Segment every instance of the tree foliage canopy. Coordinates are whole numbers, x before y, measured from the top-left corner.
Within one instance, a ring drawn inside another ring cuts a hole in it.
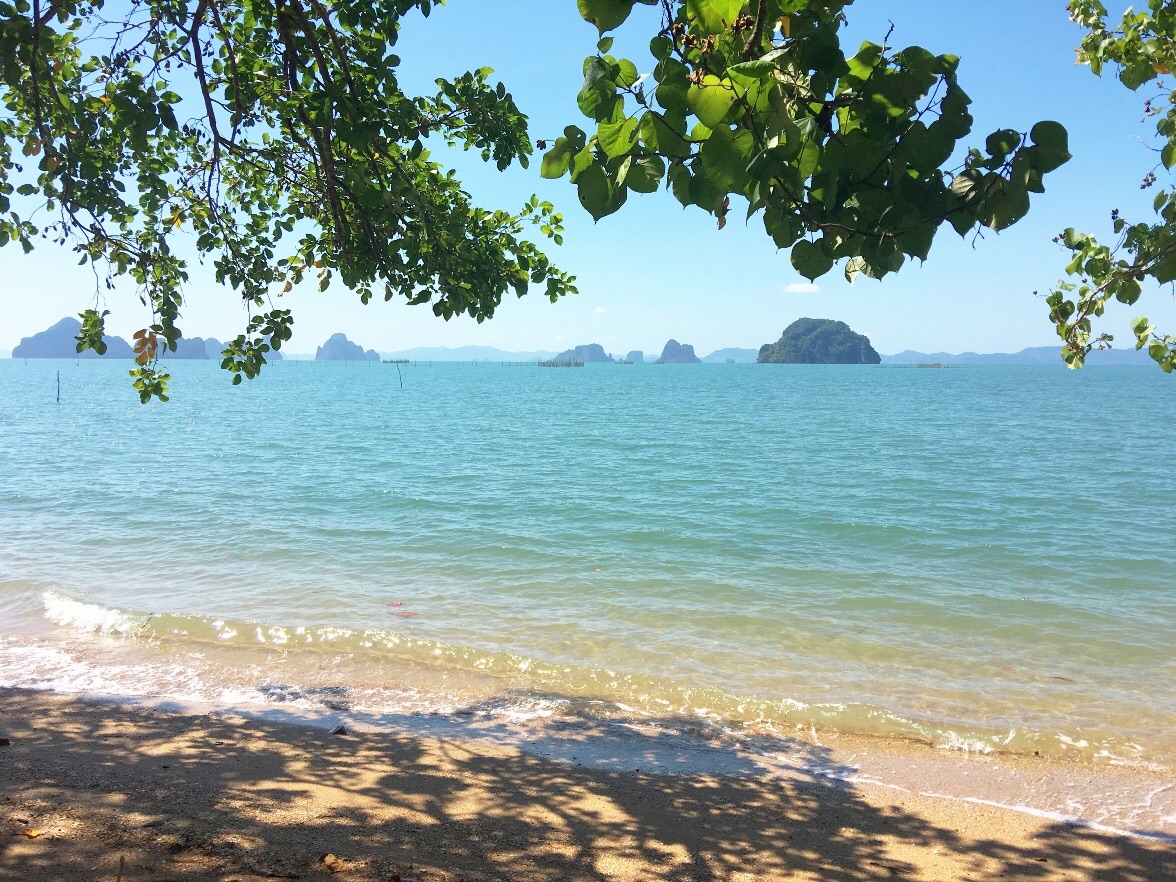
[[[481,209],[425,147],[430,135],[479,154],[500,169],[527,162],[532,149],[524,113],[485,67],[438,83],[434,96],[407,96],[398,84],[395,45],[403,17],[413,10],[429,15],[432,0],[118,0],[0,0],[0,244],[19,243],[27,252],[40,237],[70,246],[106,280],[132,277],[153,318],[136,336],[135,384],[143,401],[167,396],[167,379],[156,358],[176,345],[188,265],[171,245],[181,234],[250,308],[247,330],[226,346],[223,364],[236,382],[259,373],[267,352],[290,339],[293,317],[274,300],[309,276],[324,290],[335,277],[367,302],[374,296],[430,305],[438,316],[491,317],[505,293],[540,285],[552,301],[574,290],[574,281],[523,235],[530,225],[558,245],[562,240],[562,216],[534,196],[517,211]],[[927,254],[944,223],[959,233],[1005,229],[1024,217],[1048,174],[1070,159],[1066,130],[1047,120],[1022,131],[1004,128],[969,146],[973,122],[954,56],[872,42],[847,51],[840,40],[847,0],[576,0],[581,15],[599,30],[598,52],[585,60],[577,106],[590,123],[541,146],[543,177],[570,179],[583,206],[596,220],[618,210],[629,196],[667,187],[678,201],[712,214],[720,230],[743,204],[804,277],[815,280],[840,263],[847,278],[882,277]],[[1133,303],[1144,279],[1176,281],[1176,192],[1155,199],[1161,221],[1151,225],[1115,220],[1122,241],[1113,249],[1071,229],[1058,238],[1075,253],[1069,270],[1083,281],[1062,283],[1048,299],[1072,366],[1110,335],[1094,336],[1092,321],[1112,298]],[[1131,89],[1153,80],[1176,64],[1176,3],[1156,0],[1110,29],[1099,0],[1072,0],[1070,15],[1089,30],[1080,55],[1098,73],[1111,64]],[[640,63],[611,55],[611,32],[625,25],[636,5],[658,6],[661,23]],[[1164,167],[1176,163],[1176,111],[1167,90],[1153,104]],[[1176,363],[1176,343],[1141,318],[1133,326],[1137,339],[1167,371]],[[104,350],[104,311],[84,312],[78,347]]]
[[[563,218],[534,197],[516,213],[474,206],[456,178],[431,159],[424,140],[432,134],[480,154],[502,170],[515,161],[526,164],[532,148],[524,117],[503,85],[491,85],[488,68],[438,82],[435,96],[409,97],[398,86],[395,45],[402,17],[413,8],[429,14],[430,0],[377,0],[369,3],[311,0],[130,0],[107,12],[105,0],[0,0],[0,83],[5,109],[0,118],[0,245],[18,241],[27,252],[39,236],[69,245],[111,277],[131,275],[154,318],[136,337],[135,383],[143,400],[166,397],[167,376],[155,364],[164,347],[175,350],[188,266],[171,245],[181,233],[214,262],[217,280],[238,291],[251,310],[247,331],[227,346],[223,365],[239,380],[257,375],[271,346],[277,348],[291,336],[292,314],[271,299],[313,273],[324,290],[336,276],[366,302],[374,295],[430,304],[438,316],[490,317],[507,290],[521,295],[538,283],[553,300],[573,290],[574,281],[520,234],[531,223],[558,243]],[[103,350],[103,312],[86,311],[78,347]]]

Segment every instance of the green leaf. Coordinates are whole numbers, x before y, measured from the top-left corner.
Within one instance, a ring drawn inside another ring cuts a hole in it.
[[[657,190],[665,173],[665,164],[659,156],[648,156],[639,158],[632,162],[625,181],[625,186],[638,193],[651,193]]]
[[[568,172],[573,153],[571,145],[567,139],[562,137],[557,140],[552,148],[544,154],[541,164],[540,171],[541,177],[549,179],[558,179]]]
[[[600,33],[615,29],[629,17],[635,0],[577,0],[577,5],[581,15],[586,21],[595,25]]]
[[[713,132],[700,149],[700,156],[704,171],[714,185],[723,193],[742,192],[748,183],[747,169],[750,151],[754,148],[754,142],[750,133],[742,132],[734,137],[728,128],[720,127]]]
[[[688,20],[697,23],[706,33],[717,33],[730,27],[736,20],[746,0],[687,0],[686,4]]]
[[[803,234],[803,228],[797,218],[790,212],[778,209],[765,209],[763,221],[765,230],[773,240],[777,247],[782,249],[789,248],[796,244]]]
[[[617,86],[623,88],[627,88],[633,85],[640,77],[639,73],[634,63],[627,59],[621,59],[617,61],[613,79]]]
[[[736,94],[730,80],[722,81],[712,75],[706,75],[700,84],[691,86],[687,92],[687,103],[691,111],[706,126],[713,129],[723,121],[736,99]]]
[[[691,152],[692,145],[687,135],[685,117],[679,114],[669,113],[662,115],[650,113],[651,125],[653,136],[657,143],[656,151],[668,157],[685,157]]]
[[[665,110],[670,113],[685,114],[690,108],[688,101],[688,86],[682,83],[667,81],[663,81],[658,84],[654,94],[659,105]]]
[[[1154,264],[1148,274],[1161,283],[1168,283],[1176,281],[1176,255],[1168,255]]]
[[[854,257],[847,261],[845,266],[844,273],[846,280],[852,284],[856,281],[857,276],[867,269],[867,265],[865,260],[860,257]]]
[[[792,265],[806,279],[813,281],[828,272],[834,265],[833,258],[825,254],[819,244],[802,239],[792,247],[791,258]]]
[[[990,193],[985,202],[987,213],[987,225],[998,231],[1005,229],[1022,219],[1029,212],[1030,204],[1029,195],[1025,189],[1007,181]]]
[[[1166,169],[1171,169],[1176,160],[1176,143],[1169,141],[1163,148],[1161,152],[1161,160]]]
[[[1052,121],[1043,121],[1034,125],[1030,132],[1030,137],[1034,143],[1035,155],[1034,167],[1044,173],[1053,171],[1072,158],[1068,150],[1068,135],[1066,129],[1059,123]]]
[[[1021,137],[1018,132],[1008,129],[1003,129],[995,132],[987,137],[985,148],[990,155],[1003,158],[1017,149],[1021,142]]]
[[[602,123],[599,128],[598,143],[610,159],[616,158],[629,153],[636,146],[638,130],[640,122],[636,116],[617,123]]]
[[[576,179],[579,199],[583,206],[596,221],[616,211],[625,201],[625,191],[624,187],[614,188],[603,168],[594,164],[585,169]]]
[[[766,76],[776,69],[775,65],[769,61],[759,59],[736,64],[728,68],[729,74],[757,81]]]

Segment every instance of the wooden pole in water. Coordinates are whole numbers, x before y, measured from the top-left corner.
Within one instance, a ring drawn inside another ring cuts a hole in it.
[[[60,384],[60,371],[57,371],[56,384],[56,403],[60,405],[60,393],[61,389]]]

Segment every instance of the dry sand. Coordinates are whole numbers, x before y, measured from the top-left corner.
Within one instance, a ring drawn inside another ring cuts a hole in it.
[[[887,879],[1176,880],[1176,849],[1170,844],[1092,831],[1001,809],[935,800],[816,776],[786,780],[761,777],[647,773],[580,768],[493,743],[382,734],[330,736],[325,731],[235,717],[178,715],[27,691],[0,690],[0,734],[12,742],[0,748],[0,879],[104,882],[271,880],[277,878],[442,882],[509,880],[846,880]]]

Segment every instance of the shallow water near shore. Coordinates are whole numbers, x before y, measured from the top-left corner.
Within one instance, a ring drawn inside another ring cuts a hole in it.
[[[140,407],[120,365],[0,360],[0,685],[359,715],[468,715],[525,725],[529,719],[665,725],[710,741],[840,733],[889,736],[952,750],[1017,755],[1171,775],[1176,748],[1176,662],[1170,648],[1176,617],[1176,524],[1163,514],[1176,489],[1176,454],[1167,425],[1176,409],[1176,383],[1148,368],[977,368],[930,370],[756,366],[592,366],[577,371],[483,365],[275,364],[257,382],[233,389],[212,363],[176,363],[172,403]]]

